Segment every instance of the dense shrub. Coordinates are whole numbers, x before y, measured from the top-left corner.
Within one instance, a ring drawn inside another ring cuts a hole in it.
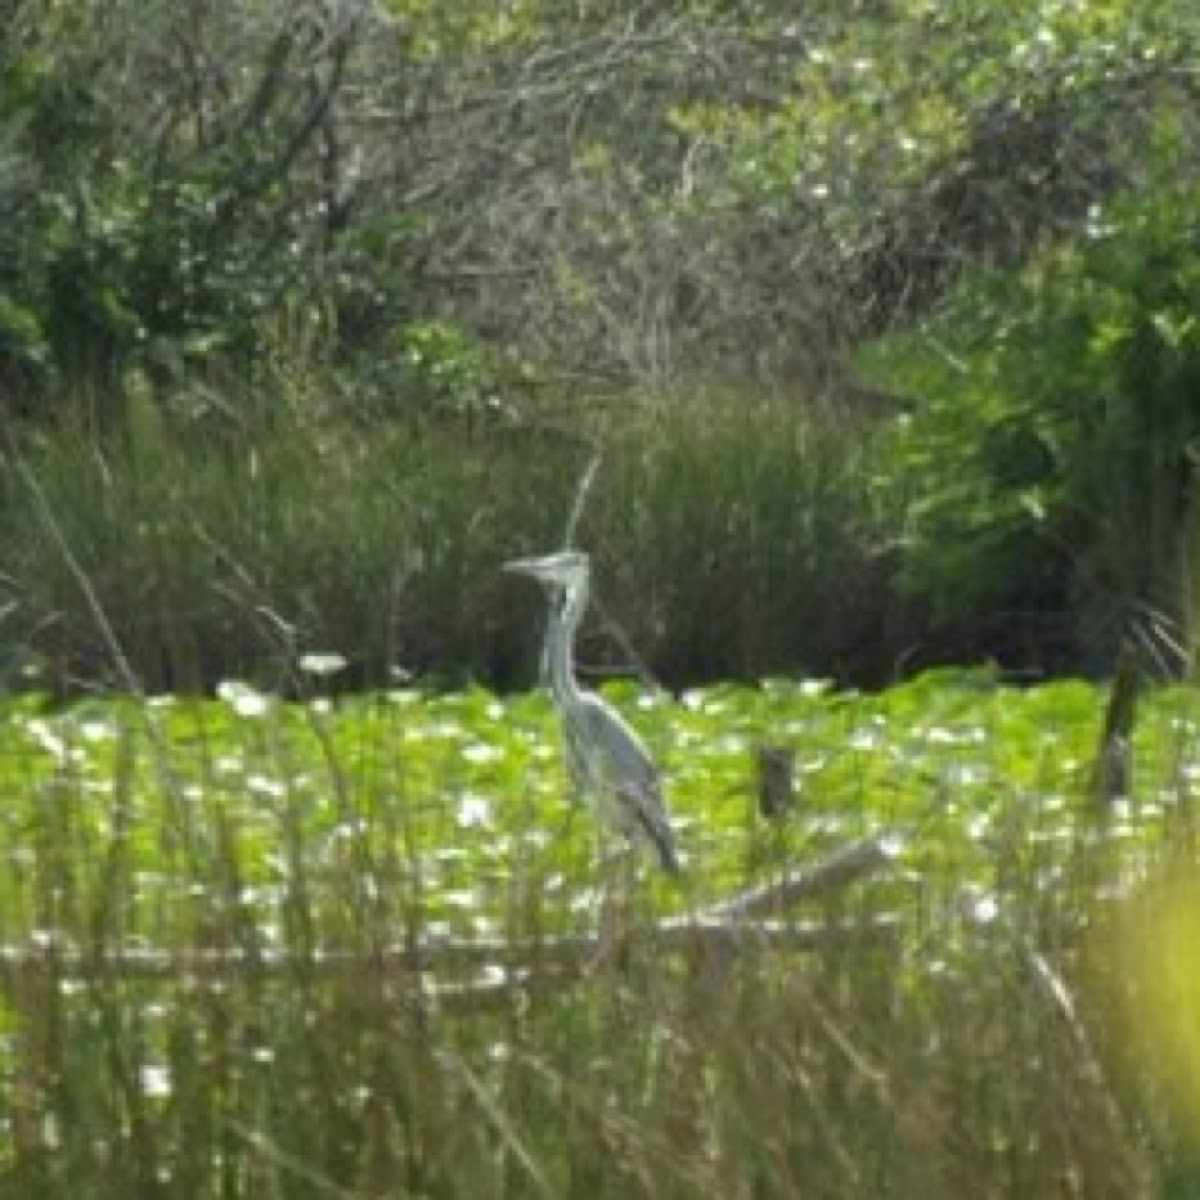
[[[863,358],[869,370],[912,398],[911,411],[896,423],[890,442],[889,486],[899,486],[907,509],[906,575],[910,587],[944,614],[1004,610],[1063,615],[1087,652],[1107,656],[1132,613],[1149,610],[1173,619],[1182,614],[1186,540],[1200,424],[1200,189],[1187,181],[1094,207],[1087,237],[1048,245],[1018,273],[977,273],[936,319],[876,346]]]

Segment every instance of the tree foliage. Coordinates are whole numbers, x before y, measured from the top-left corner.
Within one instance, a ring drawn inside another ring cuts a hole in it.
[[[182,5],[174,1],[17,0],[0,36],[0,370],[4,381],[120,370],[131,361],[169,370],[216,355],[249,357],[278,313],[302,311],[344,363],[368,364],[407,340],[406,325],[436,323],[554,373],[665,379],[695,372],[825,374],[848,343],[935,304],[968,262],[1018,259],[1046,232],[1079,229],[1093,200],[1137,181],[1142,168],[1128,149],[1144,132],[1148,101],[1173,86],[1184,105],[1197,24],[1185,0],[1029,1],[1001,10],[985,3],[811,4],[678,0],[662,5],[515,3],[235,3]]]

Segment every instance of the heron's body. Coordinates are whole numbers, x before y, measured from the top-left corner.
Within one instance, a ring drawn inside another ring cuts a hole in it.
[[[587,604],[589,567],[587,556],[580,551],[565,551],[539,559],[520,560],[507,564],[508,569],[533,576],[546,586],[550,597],[550,614],[544,650],[549,687],[561,718],[568,765],[576,789],[592,800],[601,819],[631,839],[644,839],[654,848],[664,869],[678,870],[673,836],[656,769],[642,741],[620,714],[599,695],[580,688],[574,674],[573,638]]]

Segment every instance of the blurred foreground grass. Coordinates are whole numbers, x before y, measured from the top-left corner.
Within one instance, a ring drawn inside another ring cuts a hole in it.
[[[1187,688],[1149,696],[1137,738],[1135,788],[1100,822],[1082,800],[1104,703],[1098,688],[1069,682],[1024,691],[1000,686],[987,672],[939,672],[875,696],[783,681],[685,692],[676,703],[620,687],[610,690],[663,759],[686,866],[684,885],[601,861],[590,818],[568,811],[551,713],[543,698],[412,691],[286,704],[242,684],[226,684],[220,700],[106,700],[53,711],[34,697],[7,702],[0,725],[2,1004],[0,1008],[0,1194],[20,1197],[617,1196],[1196,1196],[1190,884],[1152,884],[1167,857],[1195,866],[1192,813],[1200,703]],[[758,937],[666,947],[653,924],[816,859],[868,832],[892,835],[896,856],[889,871],[779,918],[811,924],[897,914],[902,934],[804,952]],[[797,803],[781,824],[756,815],[752,760],[765,741],[797,751]],[[559,970],[553,937],[606,930],[583,972]],[[527,947],[517,961],[447,950],[517,940]]]

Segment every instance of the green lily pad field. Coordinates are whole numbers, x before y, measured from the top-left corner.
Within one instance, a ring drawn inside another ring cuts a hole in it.
[[[214,698],[94,699],[55,709],[35,695],[6,700],[0,710],[0,1194],[7,1196],[953,1196],[972,1185],[991,1195],[1150,1195],[1164,1176],[1196,1179],[1186,1124],[1130,1045],[1099,930],[1166,857],[1190,846],[1200,755],[1200,697],[1190,687],[1162,687],[1144,697],[1130,757],[1130,794],[1099,803],[1091,787],[1106,691],[1078,680],[1013,688],[985,670],[932,672],[879,694],[845,693],[808,680],[716,686],[667,697],[620,684],[605,688],[661,762],[684,869],[672,879],[603,834],[568,789],[553,710],[544,695],[419,691],[286,701],[231,682]],[[883,851],[874,869],[838,888],[684,943],[660,939],[740,893],[786,879],[871,836]],[[764,745],[794,754],[794,795],[779,818],[760,815],[756,761]],[[800,927],[846,936],[791,946],[786,931]],[[562,945],[585,947],[568,971]]]

